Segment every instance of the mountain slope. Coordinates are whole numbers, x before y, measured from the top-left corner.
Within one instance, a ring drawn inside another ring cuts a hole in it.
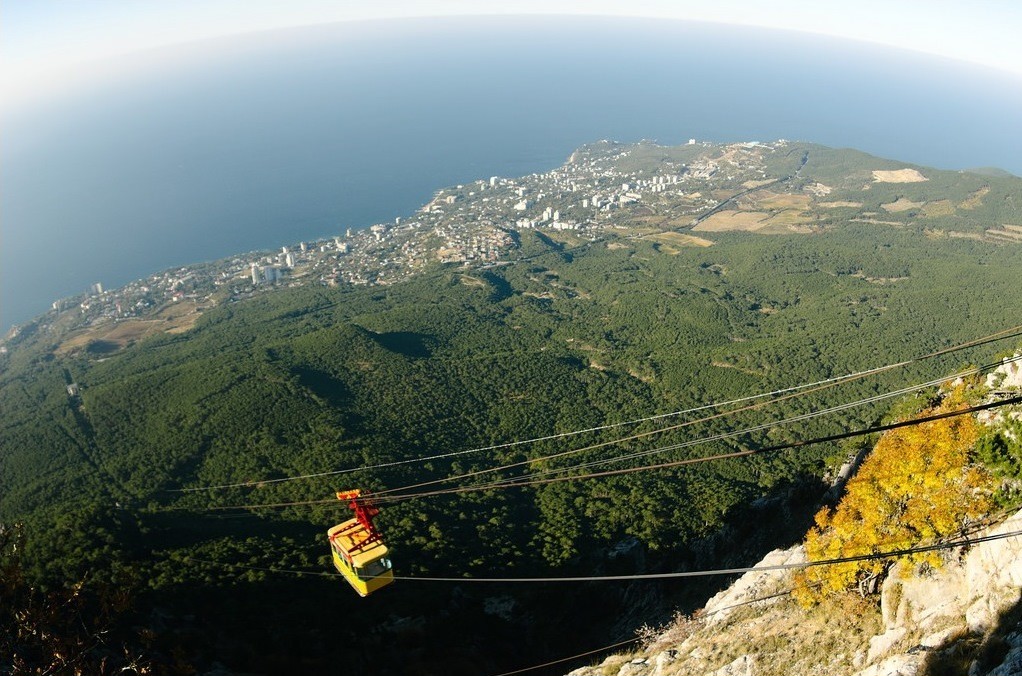
[[[873,563],[807,565],[834,557],[833,553],[812,555],[813,547],[804,545],[773,551],[748,572],[690,616],[680,616],[659,632],[645,630],[645,646],[640,652],[609,657],[598,666],[572,670],[571,676],[609,675],[630,676],[693,674],[768,676],[796,673],[872,676],[967,674],[1004,676],[1022,672],[1022,512],[1016,508],[965,518],[962,530],[945,538],[949,543],[966,543],[923,554],[876,559],[880,569],[837,593],[826,584],[839,578],[830,573],[848,565],[867,566]],[[851,481],[837,513],[869,495],[880,510],[890,497],[871,475],[881,465],[889,483],[900,473],[919,484],[909,501],[929,502],[940,494],[953,495],[958,490],[947,481],[976,470],[975,465],[939,469],[942,484],[928,483],[920,468],[890,466],[882,455],[907,459],[912,450],[904,447],[891,454],[892,433],[887,433]],[[1017,406],[980,415],[987,439],[1007,439],[1014,457],[1022,453],[1017,434],[1022,413]],[[998,394],[1022,392],[1022,371],[1016,358],[989,376],[984,384]],[[1001,497],[1018,490],[1020,478],[1016,470],[1002,480],[973,491],[981,497],[994,486]],[[912,548],[921,536],[914,541],[901,539],[897,546],[880,544],[857,551],[871,553]],[[903,524],[910,524],[910,510],[898,509]]]
[[[438,480],[466,491],[385,504],[379,520],[403,576],[585,575],[625,565],[608,553],[631,538],[651,571],[750,561],[803,535],[827,474],[858,448],[837,444],[632,474],[515,487],[483,486],[492,479],[537,478],[760,448],[870,425],[886,416],[891,400],[864,403],[832,414],[785,424],[784,420],[944,376],[966,363],[989,364],[1014,343],[999,341],[919,362],[913,358],[1015,325],[1022,247],[1014,238],[1022,180],[938,171],[804,143],[663,146],[599,143],[579,149],[565,166],[543,174],[449,188],[401,224],[292,250],[292,269],[267,252],[167,272],[44,315],[4,341],[0,363],[0,521],[25,523],[24,561],[31,579],[56,587],[88,580],[117,582],[136,592],[140,614],[172,617],[167,636],[209,636],[187,648],[196,665],[224,658],[234,670],[260,671],[260,661],[299,650],[319,669],[332,663],[334,649],[380,651],[379,671],[437,672],[454,650],[468,674],[517,664],[522,651],[499,648],[510,635],[537,656],[558,655],[620,631],[615,616],[629,607],[629,590],[581,587],[553,595],[531,590],[508,592],[516,607],[507,617],[487,612],[491,592],[469,585],[395,584],[383,599],[357,599],[334,581],[284,574],[330,571],[324,532],[346,516],[333,491],[356,487],[378,492]],[[903,367],[717,418],[667,414],[903,362]],[[654,609],[701,603],[715,588],[662,586],[648,596]],[[387,647],[400,642],[420,661],[413,667]],[[475,632],[476,644],[443,629],[453,624]],[[378,630],[369,634],[345,620],[354,613]],[[252,261],[277,273],[253,282]],[[232,510],[230,506],[278,503],[287,507]],[[247,607],[244,627],[226,609]],[[580,609],[593,621],[572,624]]]

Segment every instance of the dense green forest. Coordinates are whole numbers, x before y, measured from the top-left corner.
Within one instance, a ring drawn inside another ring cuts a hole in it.
[[[827,226],[809,234],[713,233],[714,246],[665,249],[654,240],[621,236],[586,242],[523,231],[517,260],[483,269],[441,264],[393,286],[284,289],[208,310],[189,332],[155,336],[121,350],[83,350],[58,357],[47,333],[30,334],[0,359],[0,523],[20,525],[19,565],[32,583],[53,591],[83,580],[99,604],[113,588],[132,593],[121,640],[149,656],[157,673],[192,673],[216,666],[256,673],[321,670],[341,659],[365,661],[364,673],[483,673],[522,666],[526,657],[558,656],[627,634],[648,617],[630,618],[628,609],[662,613],[674,603],[695,603],[724,582],[551,586],[536,588],[402,581],[368,599],[358,599],[331,571],[324,531],[348,516],[342,502],[259,509],[218,509],[229,506],[328,500],[341,489],[387,490],[531,460],[528,464],[433,486],[469,486],[591,462],[597,470],[768,446],[867,426],[885,417],[895,400],[671,450],[659,450],[887,392],[992,361],[1019,345],[1015,337],[708,421],[700,412],[524,444],[509,443],[631,421],[848,374],[920,356],[1018,324],[1022,246],[934,234],[936,216],[917,228],[853,222],[831,214]],[[378,520],[401,576],[491,577],[649,571],[752,562],[764,551],[802,536],[825,486],[822,477],[859,446],[858,441],[605,478],[452,494],[386,503]],[[831,151],[845,163],[822,161],[817,179],[837,184],[861,156]],[[948,199],[966,201],[988,177],[965,176]],[[946,229],[975,231],[982,226],[949,215]],[[869,199],[894,200],[895,184],[879,184]],[[628,557],[612,555],[615,546],[638,541]],[[486,450],[419,462],[405,461],[481,448]],[[251,482],[255,485],[195,491],[189,489]],[[639,435],[690,421],[676,430]]]

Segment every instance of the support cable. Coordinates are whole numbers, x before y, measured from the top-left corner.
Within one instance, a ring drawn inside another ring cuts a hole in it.
[[[449,494],[473,492],[492,489],[541,485],[566,481],[627,474],[646,470],[671,468],[725,459],[735,458],[793,449],[878,433],[1016,404],[1022,404],[1022,396],[1016,396],[1007,399],[947,412],[831,435],[755,449],[750,449],[648,465],[576,475],[571,475],[535,480],[479,486],[468,486],[380,497],[380,493],[374,493],[372,498],[375,503],[382,504]],[[206,507],[204,511],[215,511],[239,509],[275,508],[327,504],[339,504],[335,498],[313,500]]]
[[[382,497],[378,502],[383,503],[447,494],[471,492],[497,488],[543,485],[573,480],[622,475],[646,470],[671,468],[718,460],[729,459],[793,449],[823,443],[827,443],[887,431],[1014,404],[1022,403],[1022,395],[1017,397],[958,410],[842,433],[755,449],[750,449],[648,465],[575,475],[565,475],[551,478],[477,486],[460,487]]]
[[[1022,536],[1022,530],[1006,532],[939,543],[823,560],[760,566],[661,573],[607,576],[494,578],[393,576],[395,580],[430,582],[519,583],[607,582],[614,581],[655,580],[742,574],[752,572],[765,572],[795,570],[857,562],[899,558],[916,554],[951,549]]]
[[[1022,335],[1022,324],[980,338],[899,362],[831,378],[731,400],[637,419],[499,444],[370,465],[262,480],[254,480],[225,484],[176,489],[167,492],[187,493],[257,486],[338,475],[359,471],[368,471],[415,463],[419,463],[536,443],[596,432],[730,406],[768,397],[779,397],[771,401],[732,410],[704,418],[607,443],[608,445],[663,432],[755,408],[837,385],[966,349]]]
[[[1022,355],[991,365],[970,369],[954,375],[848,403],[788,418],[778,421],[765,423],[741,430],[732,431],[666,446],[564,467],[554,468],[493,482],[487,486],[497,486],[517,480],[535,478],[552,474],[562,474],[573,470],[584,469],[621,461],[639,458],[737,437],[747,434],[818,417],[922,390],[931,387],[951,382],[959,378],[975,375],[1002,364],[1022,361]],[[536,458],[536,463],[547,458]]]
[[[949,541],[815,561],[792,563],[672,572],[623,575],[551,577],[488,578],[474,577],[394,576],[394,580],[428,582],[504,584],[527,584],[636,581],[660,580],[745,574],[751,572],[767,572],[795,570],[857,562],[901,558],[911,555],[971,546],[1022,536],[1022,529],[982,536],[968,537]],[[223,566],[236,569],[307,576],[336,577],[341,574],[335,572],[274,568],[225,563],[184,556],[181,560],[203,564]]]
[[[393,493],[430,486],[501,471],[589,451],[612,446],[666,432],[673,431],[740,412],[758,409],[768,404],[774,403],[833,386],[828,385],[799,393],[791,394],[763,403],[755,404],[667,427],[636,434],[619,439],[602,442],[549,455],[494,467],[466,472],[458,475],[445,477],[375,492],[374,497],[385,500]],[[926,387],[942,382],[947,382],[979,370],[974,368],[968,372],[936,380],[920,387]],[[811,413],[790,420],[804,419],[817,414]],[[860,401],[842,406],[846,408],[859,405]],[[781,423],[765,423],[767,428]],[[909,390],[898,390],[899,395]],[[678,447],[670,447],[662,450],[670,450]],[[833,410],[842,410],[842,407],[837,407]],[[1000,362],[991,366],[996,367]],[[884,395],[877,395],[880,399]]]

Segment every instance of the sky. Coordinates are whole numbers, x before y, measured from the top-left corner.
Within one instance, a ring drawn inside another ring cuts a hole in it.
[[[118,58],[142,50],[213,38],[290,27],[372,19],[507,14],[576,14],[667,18],[793,30],[879,43],[984,65],[1022,75],[1022,3],[1017,0],[831,0],[590,0],[585,3],[567,0],[511,0],[500,2],[467,0],[161,0],[0,0],[0,91],[5,99],[30,97],[40,89],[110,67]]]

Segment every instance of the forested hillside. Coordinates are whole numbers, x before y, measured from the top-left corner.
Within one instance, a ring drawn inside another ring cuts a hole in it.
[[[436,263],[402,281],[387,285],[284,288],[207,309],[189,331],[159,334],[121,348],[92,344],[76,350],[57,350],[65,337],[31,326],[0,357],[0,523],[20,525],[25,578],[53,590],[83,581],[100,598],[109,583],[133,595],[119,639],[148,655],[156,672],[179,673],[220,663],[240,672],[283,673],[299,659],[305,671],[323,669],[337,659],[373,658],[364,673],[482,673],[520,666],[523,656],[561,655],[635,628],[622,609],[637,604],[659,613],[674,604],[701,601],[721,583],[516,587],[406,581],[361,600],[339,578],[297,573],[332,573],[324,531],[348,516],[333,492],[353,487],[379,492],[483,470],[517,465],[428,487],[479,486],[499,479],[595,463],[594,471],[773,446],[876,424],[901,400],[893,397],[792,423],[783,420],[989,364],[1018,345],[1018,336],[941,356],[702,421],[730,407],[661,418],[653,417],[907,361],[1018,325],[1022,247],[1002,225],[1017,216],[1022,180],[928,171],[929,182],[871,182],[871,171],[894,171],[891,164],[855,153],[812,147],[794,192],[825,183],[830,207],[803,205],[814,221],[787,231],[696,230],[713,244],[695,247],[676,237],[693,226],[622,219],[620,231],[589,238],[543,228],[520,230],[514,254],[486,266]],[[400,576],[504,577],[669,569],[745,562],[804,535],[831,472],[868,439],[585,480],[477,490],[387,502],[378,520]],[[643,556],[613,557],[608,552],[624,542]],[[259,510],[221,507],[321,501]],[[900,199],[918,206],[885,210]]]

